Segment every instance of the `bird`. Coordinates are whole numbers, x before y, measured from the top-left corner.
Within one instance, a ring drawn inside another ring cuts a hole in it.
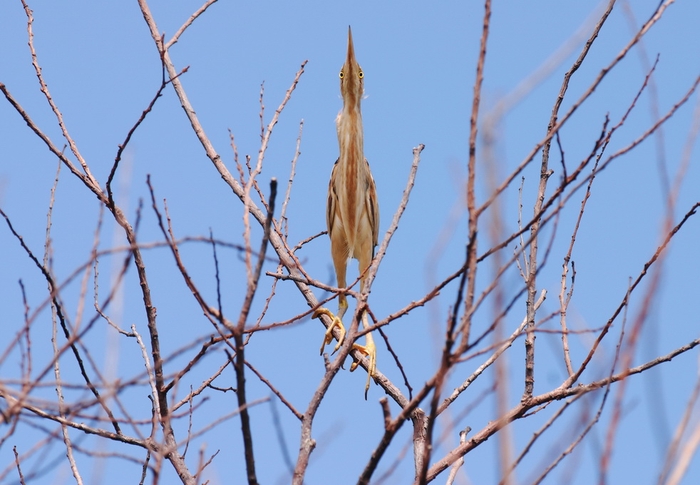
[[[336,274],[338,288],[347,288],[346,276],[347,264],[351,258],[358,259],[361,278],[360,285],[361,292],[369,291],[366,287],[368,269],[374,257],[374,251],[378,241],[379,219],[379,210],[376,187],[368,161],[364,158],[361,103],[364,93],[364,72],[356,60],[351,28],[348,26],[348,42],[346,60],[339,73],[341,94],[343,105],[335,120],[339,145],[339,156],[332,169],[328,190],[326,213],[327,229],[331,245],[331,253]],[[339,337],[334,353],[342,345],[346,332],[342,319],[348,307],[346,295],[340,292],[337,316],[326,308],[318,308],[313,315],[313,319],[325,314],[333,321],[326,331],[321,347],[321,355],[326,345],[332,343],[334,327],[339,329]],[[366,345],[353,344],[353,348],[369,358],[367,382],[365,388],[365,398],[376,369],[376,348],[371,333],[366,333]],[[368,329],[367,311],[362,314],[363,327]],[[352,372],[357,366],[356,362],[349,368]]]

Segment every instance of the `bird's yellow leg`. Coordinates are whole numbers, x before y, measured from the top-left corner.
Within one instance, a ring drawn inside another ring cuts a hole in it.
[[[346,332],[345,328],[340,317],[335,315],[329,310],[327,308],[321,307],[314,311],[312,318],[317,318],[321,315],[326,315],[333,321],[327,329],[324,336],[320,350],[320,354],[323,354],[324,348],[333,341],[333,329],[337,326],[340,334],[338,342],[333,351],[336,352],[341,346],[345,336]]]
[[[367,393],[370,385],[370,381],[374,376],[376,372],[376,347],[371,333],[366,333],[366,342],[365,347],[356,343],[353,345],[353,349],[358,351],[369,358],[369,363],[367,371],[368,375],[365,390],[365,400],[367,397]],[[366,311],[363,315],[363,325],[365,329],[370,327],[367,320],[367,314]],[[350,368],[351,373],[357,368],[359,362],[353,362]]]

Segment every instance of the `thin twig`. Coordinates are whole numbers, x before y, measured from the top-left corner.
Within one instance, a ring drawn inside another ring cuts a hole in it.
[[[118,146],[118,150],[116,156],[106,183],[106,189],[108,197],[108,204],[113,210],[114,206],[114,200],[112,190],[112,183],[122,157],[123,153],[135,132],[138,128],[145,120],[148,114],[151,112],[157,101],[161,96],[163,91],[171,81],[165,78],[165,71],[163,67],[163,75],[160,86],[156,93],[148,105],[134,125],[130,129],[126,136],[124,141]],[[187,68],[182,70],[178,76],[186,72]]]
[[[40,87],[41,92],[43,93],[57,120],[63,136],[67,141],[71,151],[78,160],[83,169],[85,175],[84,182],[89,183],[96,187],[99,185],[92,175],[85,160],[80,153],[73,139],[70,135],[64,122],[63,117],[52,97],[45,82],[35,49],[34,45],[33,22],[33,14],[25,0],[21,0],[27,17],[28,44],[30,51],[33,65]],[[73,167],[71,171],[75,171]]]
[[[52,313],[52,336],[51,340],[54,354],[54,367],[55,387],[58,403],[59,412],[62,417],[66,417],[66,409],[61,377],[58,340],[57,335],[58,328],[57,321],[57,306],[53,303],[51,307]],[[55,200],[55,191],[59,180],[60,168],[59,162],[53,186],[52,186],[47,219],[43,265],[45,268],[49,268],[50,262],[50,255],[52,251],[51,240],[51,231],[53,208]],[[78,485],[83,485],[82,477],[78,469],[73,450],[73,447],[67,425],[63,424],[61,426],[62,436],[66,451],[66,455],[73,475]],[[48,287],[50,293],[53,289],[50,281]],[[83,299],[83,293],[81,292],[81,302]],[[76,323],[76,331],[78,326]]]
[[[254,367],[248,362],[245,363],[256,375],[280,400],[299,420],[303,420],[303,415],[288,401],[280,391],[276,389],[272,383],[267,379]]]
[[[295,175],[297,162],[300,155],[301,154],[300,147],[304,121],[302,119],[299,125],[299,131],[296,143],[295,153],[292,159],[288,183],[281,210],[279,220],[282,226],[279,229],[283,234],[286,239],[288,232],[288,220],[286,216],[287,207],[291,197],[291,191],[293,182]]]
[[[456,461],[452,466],[445,485],[453,485],[455,479],[458,471],[464,463],[464,458],[462,457]],[[459,432],[459,443],[463,445],[466,441],[466,437],[472,428],[468,427],[467,428]]]
[[[164,50],[169,50],[174,44],[178,42],[179,38],[190,25],[201,15],[207,10],[209,6],[210,6],[218,0],[208,0],[196,11],[195,11],[164,46]]]
[[[21,469],[19,457],[18,455],[16,446],[13,446],[13,451],[15,458],[15,462],[19,477],[19,481],[21,485],[25,485],[25,482],[23,474]]]

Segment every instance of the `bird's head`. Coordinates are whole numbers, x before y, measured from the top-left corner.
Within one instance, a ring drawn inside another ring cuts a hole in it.
[[[364,93],[364,74],[355,57],[355,54],[351,30],[349,26],[348,33],[348,44],[346,60],[339,74],[341,94],[346,107],[350,107],[359,108],[361,99]]]

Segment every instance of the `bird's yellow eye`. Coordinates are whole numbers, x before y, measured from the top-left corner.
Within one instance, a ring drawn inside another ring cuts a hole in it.
[[[364,75],[363,71],[359,71],[359,74],[358,75],[361,80],[364,76]]]
[[[342,79],[344,78],[344,73],[345,72],[341,71],[339,73],[339,78]]]

